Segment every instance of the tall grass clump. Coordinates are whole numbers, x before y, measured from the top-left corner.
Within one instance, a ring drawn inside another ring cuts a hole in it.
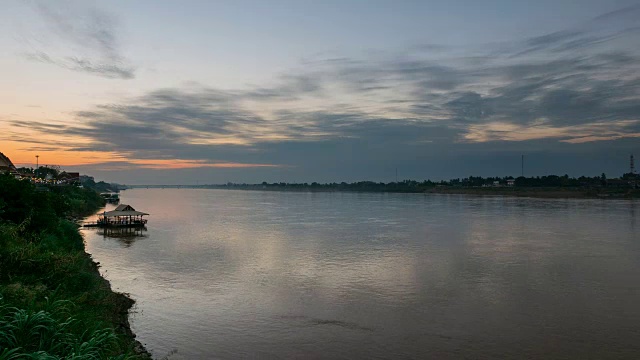
[[[66,301],[57,301],[49,305],[47,310],[20,309],[6,306],[0,297],[0,359],[16,359],[20,358],[35,359],[131,359],[135,357],[124,354],[115,356],[106,355],[110,349],[116,347],[118,340],[114,332],[110,329],[86,330],[80,334],[73,330],[77,320],[72,317],[68,317],[68,306]]]
[[[44,191],[27,182],[0,175],[0,360],[9,359],[112,359],[145,358],[147,355],[136,355],[136,341],[128,328],[127,315],[133,302],[124,295],[112,292],[108,283],[99,274],[97,266],[85,252],[83,239],[72,219],[95,212],[103,203],[98,194],[93,191],[70,186],[49,188]]]

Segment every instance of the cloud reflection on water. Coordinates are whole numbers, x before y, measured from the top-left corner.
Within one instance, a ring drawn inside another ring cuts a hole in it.
[[[161,353],[177,347],[184,358],[215,354],[224,358],[255,355],[262,351],[284,357],[298,350],[310,355],[322,350],[329,354],[456,357],[462,353],[471,356],[544,356],[549,351],[569,355],[614,353],[622,357],[638,347],[630,342],[639,313],[630,300],[640,293],[633,276],[640,271],[632,231],[634,203],[624,201],[511,199],[498,197],[439,196],[374,194],[285,193],[203,190],[136,190],[125,191],[122,198],[151,213],[148,238],[127,249],[88,237],[88,248],[101,263],[118,290],[130,292],[144,312],[134,318],[134,326],[142,340]],[[317,320],[323,326],[310,326],[298,316]],[[354,326],[334,326],[332,321]]]

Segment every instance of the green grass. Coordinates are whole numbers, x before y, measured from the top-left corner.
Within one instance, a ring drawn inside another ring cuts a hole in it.
[[[19,359],[23,358],[42,359],[132,359],[136,357],[128,354],[109,355],[109,349],[117,348],[118,338],[113,331],[107,328],[103,329],[86,330],[80,334],[76,329],[80,322],[69,314],[75,312],[72,302],[60,300],[52,302],[46,301],[46,310],[20,309],[6,305],[0,297],[0,359]]]
[[[133,302],[125,296],[111,291],[109,283],[100,276],[96,265],[85,252],[83,240],[75,224],[68,219],[94,212],[103,202],[95,192],[71,187],[53,189],[47,192],[37,191],[32,185],[4,176],[0,176],[0,359],[129,359],[146,358],[146,355],[137,355],[135,351],[136,343],[128,328],[127,313]]]

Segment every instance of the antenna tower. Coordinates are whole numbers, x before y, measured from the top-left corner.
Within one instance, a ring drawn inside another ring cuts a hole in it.
[[[630,172],[631,174],[635,174],[634,157],[632,153],[630,156]]]

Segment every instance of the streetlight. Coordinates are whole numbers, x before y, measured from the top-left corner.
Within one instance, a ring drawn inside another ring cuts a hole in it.
[[[39,155],[34,156],[36,157],[36,179],[37,177],[39,164],[38,160],[39,162]]]

